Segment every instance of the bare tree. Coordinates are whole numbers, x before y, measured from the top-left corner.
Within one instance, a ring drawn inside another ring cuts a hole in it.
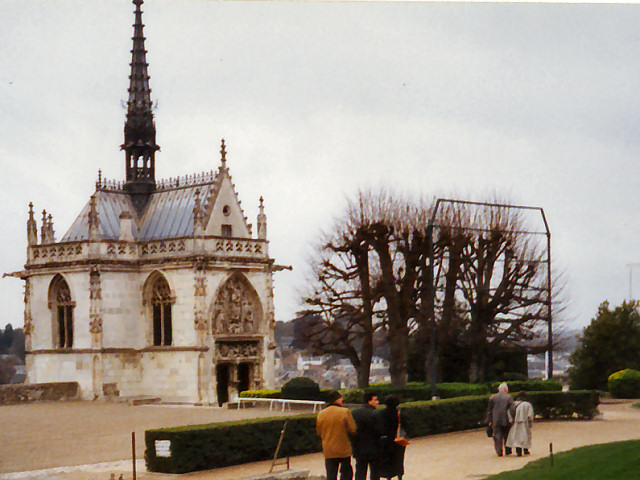
[[[460,266],[457,290],[467,306],[469,314],[469,323],[466,330],[466,342],[470,352],[469,380],[473,382],[483,380],[487,357],[497,350],[499,345],[533,340],[539,333],[541,322],[546,325],[548,309],[547,268],[544,260],[546,255],[530,233],[520,211],[503,203],[495,203],[478,211],[458,215],[468,220],[468,226],[452,236],[451,240],[454,244],[457,236],[460,240],[456,248],[450,251],[459,254]],[[469,205],[463,204],[457,208],[468,209]]]
[[[482,380],[487,362],[501,344],[531,349],[540,349],[541,326],[546,325],[549,301],[548,274],[544,251],[531,235],[518,209],[506,204],[480,204],[483,208],[473,209],[468,202],[451,202],[437,212],[435,233],[428,225],[435,205],[433,201],[418,202],[381,190],[360,192],[348,205],[346,215],[337,219],[334,230],[319,250],[314,267],[313,291],[303,299],[315,318],[307,341],[317,353],[338,353],[351,359],[358,372],[359,385],[367,384],[373,345],[373,333],[378,327],[384,330],[390,353],[390,372],[393,385],[401,386],[406,383],[410,333],[414,333],[423,347],[420,353],[427,379],[436,378],[443,349],[466,348],[470,353],[469,380]]]
[[[305,311],[309,316],[310,324],[302,341],[314,354],[335,353],[348,357],[357,372],[359,387],[368,386],[373,349],[373,335],[376,328],[376,319],[375,305],[379,297],[371,265],[371,247],[367,241],[361,213],[350,207],[346,216],[336,222],[334,231],[317,251],[318,258],[313,264],[313,273],[312,290],[302,299],[309,308]]]

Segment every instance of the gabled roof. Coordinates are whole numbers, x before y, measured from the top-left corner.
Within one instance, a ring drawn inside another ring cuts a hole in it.
[[[197,197],[202,202],[207,223],[224,181],[231,181],[228,169],[224,163],[215,174],[211,172],[158,182],[156,190],[150,197],[141,217],[138,216],[129,195],[125,192],[120,183],[98,181],[96,185],[95,200],[97,213],[99,221],[98,238],[114,240],[120,238],[120,215],[127,211],[133,218],[132,232],[135,240],[141,241],[192,236],[194,232],[194,221],[193,213]],[[63,238],[61,242],[89,240],[89,214],[91,207],[91,200],[84,207]],[[233,195],[237,202],[242,220],[249,231],[237,197],[237,193],[232,185]]]

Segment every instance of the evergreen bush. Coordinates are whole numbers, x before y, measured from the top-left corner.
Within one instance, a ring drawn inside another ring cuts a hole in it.
[[[281,398],[300,400],[312,400],[316,401],[323,400],[323,396],[321,393],[319,385],[314,381],[306,377],[295,377],[284,384],[281,390]]]
[[[612,396],[618,398],[640,398],[640,371],[629,369],[625,369],[614,373],[608,377],[608,384],[609,390]]]

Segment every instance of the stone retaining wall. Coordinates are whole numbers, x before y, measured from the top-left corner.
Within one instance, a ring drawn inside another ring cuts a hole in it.
[[[0,386],[0,405],[7,405],[29,403],[40,401],[51,401],[70,400],[77,399],[79,394],[79,387],[77,382],[60,382],[58,383],[22,384],[18,385],[4,385]]]

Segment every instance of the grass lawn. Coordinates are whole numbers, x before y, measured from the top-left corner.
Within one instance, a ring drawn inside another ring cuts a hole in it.
[[[554,454],[554,466],[551,468],[549,457],[539,459],[531,462],[521,469],[492,476],[486,478],[486,480],[569,480],[573,479],[586,480],[595,480],[612,479],[621,480],[640,479],[640,440],[631,440],[583,447],[560,453]]]

